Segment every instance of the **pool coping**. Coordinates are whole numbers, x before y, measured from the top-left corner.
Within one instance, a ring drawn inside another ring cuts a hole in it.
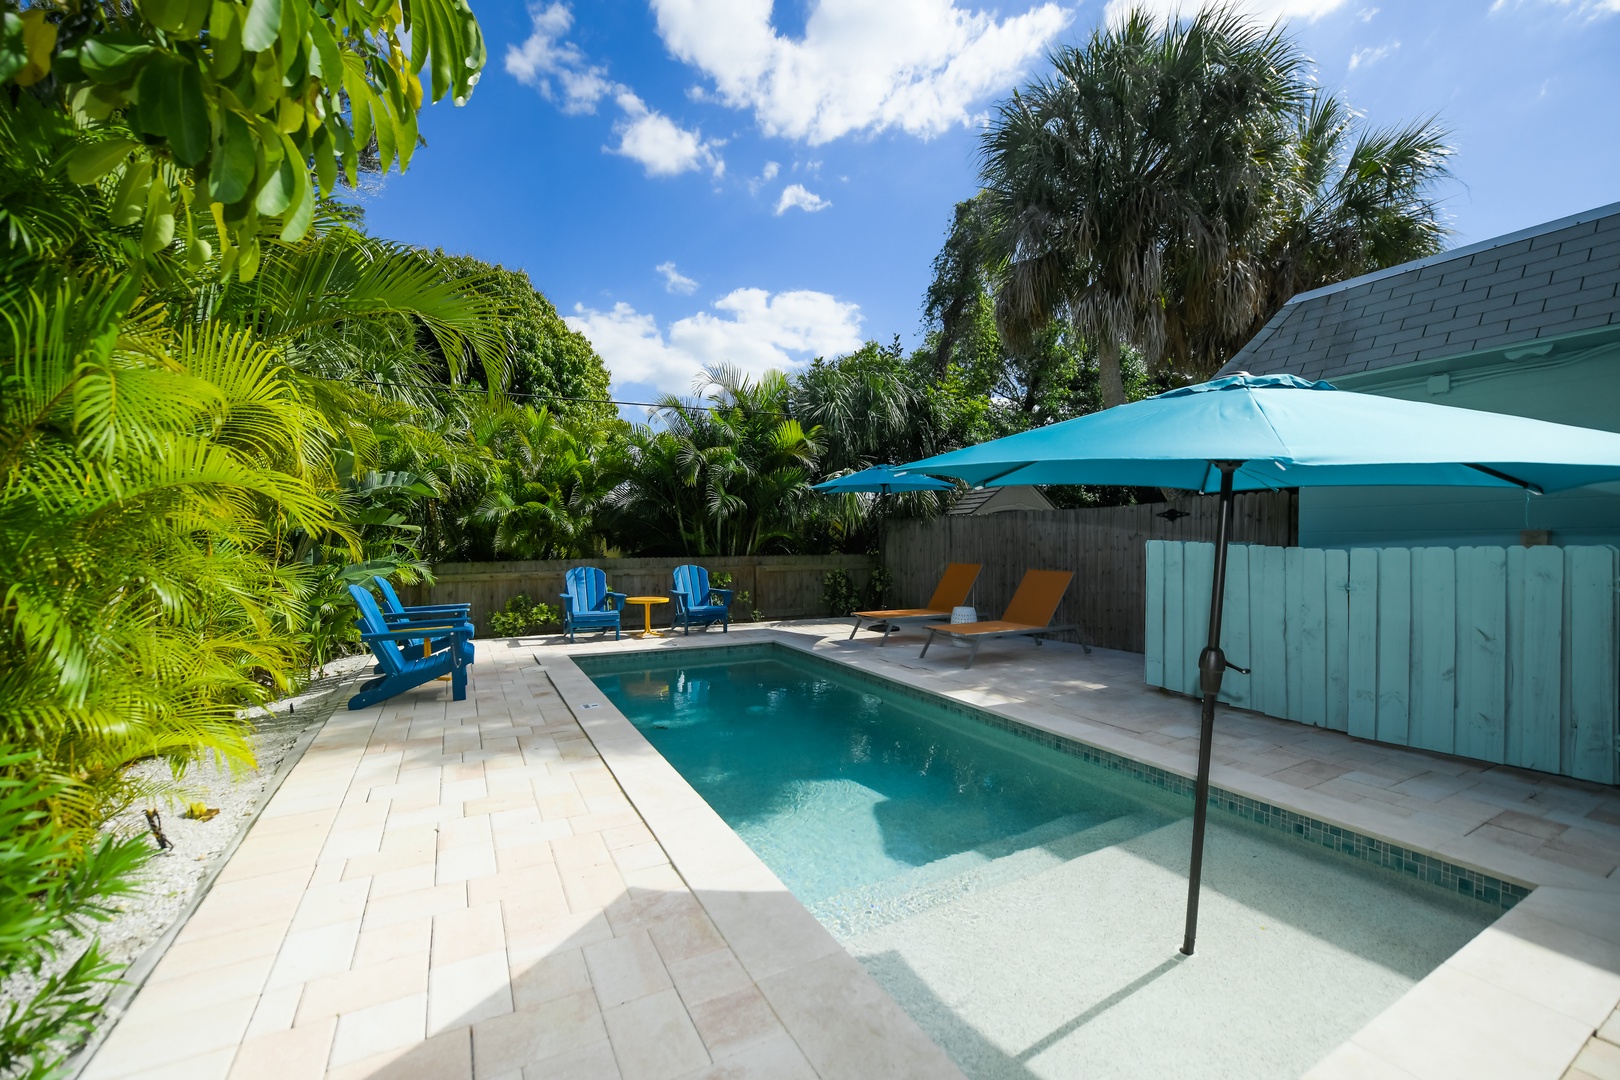
[[[1372,1077],[1481,1076],[1561,1078],[1590,1035],[1620,1002],[1620,882],[1587,876],[1551,875],[1541,882],[1533,860],[1505,867],[1449,858],[1424,842],[1424,827],[1414,823],[1410,830],[1305,811],[1300,802],[1275,789],[1282,785],[1217,765],[1215,771],[1239,816],[1248,803],[1274,827],[1308,822],[1419,856],[1468,880],[1494,879],[1525,893],[1495,922],[1309,1071],[1308,1080]],[[804,628],[760,627],[734,641],[669,642],[634,651],[640,655],[669,657],[676,651],[776,644],[839,666],[841,670],[879,680],[888,688],[915,692],[944,705],[973,710],[973,719],[995,718],[1016,733],[1063,741],[1056,749],[1083,748],[1106,762],[1116,759],[1172,782],[1189,783],[1188,771],[1158,746],[1097,725],[1093,740],[1076,736],[1073,723],[1017,699],[996,701],[970,690],[938,691],[904,682],[905,669],[877,673],[858,663],[866,653],[836,653],[820,647],[828,640]],[[629,655],[629,651],[607,646],[546,653],[546,664],[565,658],[575,688],[603,696],[573,660],[573,656]],[[601,707],[633,732],[633,726],[607,701]],[[637,809],[662,842],[658,826],[638,802]],[[681,783],[715,820],[719,819],[682,779]],[[1362,859],[1379,849],[1361,842]],[[746,845],[720,822],[733,844]],[[811,914],[793,899],[793,907],[813,921]],[[1357,858],[1357,840],[1347,853]]]
[[[826,1080],[880,1076],[900,1080],[967,1080],[955,1064],[770,870],[566,654],[548,652],[535,658],[638,814],[818,1075]]]

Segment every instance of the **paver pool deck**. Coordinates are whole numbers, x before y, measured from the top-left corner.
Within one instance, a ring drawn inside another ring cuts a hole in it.
[[[567,658],[586,653],[780,641],[1178,774],[1194,771],[1197,711],[1188,700],[1144,687],[1140,656],[1018,641],[987,645],[970,671],[952,650],[918,660],[914,633],[878,649],[875,637],[846,641],[848,622],[793,623],[644,642],[481,641],[467,701],[450,702],[448,684],[432,683],[365,711],[338,711],[312,743],[83,1074],[85,1080],[252,1078],[524,1078],[952,1077],[959,1071]],[[1614,1065],[1620,978],[1620,790],[1354,739],[1343,734],[1223,708],[1217,721],[1215,785],[1535,889],[1531,894],[1306,1074],[1317,1080],[1346,1078],[1607,1076]]]

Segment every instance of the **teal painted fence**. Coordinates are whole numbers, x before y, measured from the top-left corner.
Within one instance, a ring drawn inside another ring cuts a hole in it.
[[[1220,699],[1236,706],[1369,739],[1615,784],[1620,721],[1620,628],[1616,600],[1620,552],[1610,546],[1314,549],[1233,545],[1229,559],[1222,646],[1231,662],[1252,669],[1252,676],[1228,672]],[[1146,682],[1196,696],[1196,659],[1207,637],[1214,546],[1207,543],[1150,541],[1146,553]]]

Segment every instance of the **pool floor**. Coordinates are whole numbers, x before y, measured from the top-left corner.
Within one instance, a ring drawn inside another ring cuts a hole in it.
[[[1196,957],[1180,957],[1191,803],[994,728],[846,678],[819,660],[751,651],[728,659],[710,651],[678,664],[625,657],[581,664],[616,705],[971,1078],[1295,1077],[1347,1038],[1489,923],[1498,912],[1232,818],[1211,817]]]

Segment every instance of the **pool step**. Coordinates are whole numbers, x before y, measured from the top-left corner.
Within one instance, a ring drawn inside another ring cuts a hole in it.
[[[975,850],[959,853],[912,869],[883,881],[854,888],[809,905],[809,909],[840,941],[848,941],[885,925],[912,917],[944,903],[1032,876],[1106,847],[1117,845],[1176,820],[1174,815],[1154,810],[1146,810],[1096,823],[1090,815],[1065,816]]]

